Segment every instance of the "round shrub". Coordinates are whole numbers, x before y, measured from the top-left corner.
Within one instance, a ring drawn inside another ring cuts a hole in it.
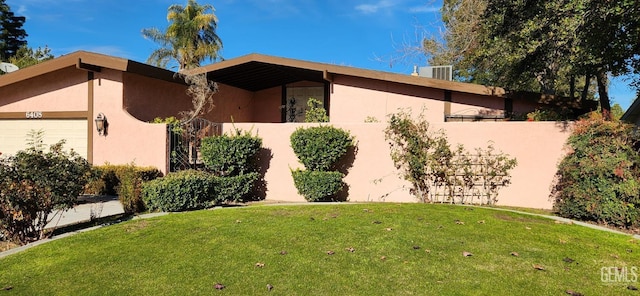
[[[291,144],[295,154],[308,171],[326,171],[333,170],[339,159],[345,155],[348,149],[354,145],[353,137],[345,130],[331,126],[315,126],[317,127],[299,128],[290,136]]]
[[[161,210],[159,211],[171,212],[201,209],[209,206],[214,198],[215,179],[211,174],[204,172],[192,170],[187,170],[174,173],[170,173],[165,177],[153,180],[144,184],[142,190],[143,199],[148,209],[152,211]]]
[[[553,193],[554,201],[554,210],[560,215],[564,217],[590,221],[628,228],[640,227],[640,156],[636,148],[640,142],[640,138],[632,125],[617,122],[605,121],[600,118],[592,118],[577,122],[571,135],[568,139],[569,152],[559,164]]]
[[[342,179],[345,176],[341,173],[336,171],[318,171],[298,170],[300,169],[292,171],[295,186],[300,194],[305,197],[306,200],[311,202],[324,201],[331,201],[335,200],[335,196],[345,185]]]
[[[261,138],[256,137],[247,132],[243,133],[237,132],[235,136],[225,135],[204,138],[202,141],[201,152],[203,160],[208,169],[217,175],[222,176],[234,176],[256,171],[256,164],[257,156],[262,144]]]

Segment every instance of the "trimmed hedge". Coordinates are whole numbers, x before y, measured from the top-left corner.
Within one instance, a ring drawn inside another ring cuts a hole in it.
[[[262,138],[255,137],[248,133],[240,133],[238,130],[236,135],[232,136],[226,134],[218,136],[208,137],[202,140],[201,152],[203,160],[208,170],[219,176],[234,176],[257,171],[257,157],[262,144]]]
[[[215,187],[213,191],[214,192],[215,200],[214,200],[217,204],[230,201],[237,202],[242,202],[246,200],[246,196],[251,192],[254,187],[255,182],[260,178],[260,173],[255,172],[235,176],[219,177],[214,177],[214,181]]]
[[[90,182],[85,188],[85,193],[101,195],[117,195],[126,213],[137,213],[145,211],[145,205],[141,197],[141,190],[143,182],[151,181],[164,175],[156,168],[152,167],[139,167],[132,164],[120,165],[108,165],[95,166],[94,169],[98,177]]]
[[[292,171],[295,186],[298,190],[298,193],[305,197],[306,200],[311,202],[326,201],[336,201],[336,195],[345,185],[342,179],[345,176],[341,173],[336,171],[311,171],[298,169]]]
[[[315,126],[317,127],[299,128],[290,136],[291,145],[296,155],[307,170],[316,171],[324,171],[335,170],[335,166],[340,159],[346,154],[348,149],[354,145],[354,140],[347,131],[331,126]]]
[[[205,208],[211,205],[215,195],[214,190],[216,181],[214,176],[209,173],[193,170],[187,170],[168,174],[168,176],[145,183],[142,187],[142,197],[149,210],[154,211],[158,210],[168,212],[172,212],[194,210]]]

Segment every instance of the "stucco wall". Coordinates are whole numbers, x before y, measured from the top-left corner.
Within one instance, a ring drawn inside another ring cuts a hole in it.
[[[105,163],[118,164],[134,163],[139,166],[153,166],[167,173],[167,133],[165,124],[151,124],[136,119],[123,109],[123,99],[122,72],[106,69],[96,75],[94,82],[94,114],[103,113],[107,118],[109,124],[107,136],[100,136],[94,127],[93,132],[94,165],[100,165]]]
[[[255,92],[252,107],[252,122],[274,123],[278,123],[282,120],[281,116],[282,110],[281,106],[282,104],[282,87],[279,86]]]
[[[123,73],[122,79],[124,80],[123,97],[125,110],[134,117],[142,121],[149,122],[158,117],[163,118],[173,116],[177,116],[179,111],[187,110],[192,108],[191,100],[186,94],[186,86],[178,83],[174,83],[130,73]]]
[[[87,82],[87,72],[75,69],[75,67],[69,67],[34,78],[29,79],[0,88],[0,112],[50,111],[86,111],[88,105],[86,80]]]
[[[404,85],[388,82],[345,76],[336,76],[330,88],[330,121],[337,123],[364,123],[368,117],[374,118],[381,122],[386,120],[387,114],[397,112],[398,108],[410,108],[415,112],[419,112],[424,108],[426,118],[433,122],[442,122],[444,118],[444,91],[435,89]]]
[[[518,165],[512,172],[512,184],[500,191],[498,204],[503,205],[550,209],[552,204],[549,200],[550,187],[556,170],[556,165],[563,155],[563,146],[569,134],[569,127],[550,122],[479,122],[467,123],[457,122],[455,123],[435,123],[431,125],[435,129],[443,128],[447,133],[452,147],[462,143],[469,150],[479,147],[486,148],[489,141],[493,141],[496,149],[505,152],[518,160]],[[416,202],[415,198],[409,194],[409,184],[398,176],[389,154],[389,146],[384,137],[385,122],[380,123],[335,123],[334,126],[348,130],[358,140],[358,147],[352,167],[344,180],[349,186],[349,201],[373,201]],[[314,125],[289,123],[283,124],[248,124],[236,123],[235,127],[247,130],[253,129],[263,140],[263,146],[271,152],[271,158],[268,162],[265,177],[267,188],[266,198],[270,200],[293,201],[305,201],[298,193],[293,184],[290,170],[301,167],[290,145],[289,137],[297,127]],[[224,124],[223,129],[228,132],[232,128],[230,124]]]

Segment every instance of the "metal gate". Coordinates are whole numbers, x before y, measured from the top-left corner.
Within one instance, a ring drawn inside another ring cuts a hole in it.
[[[170,147],[169,160],[171,172],[190,169],[202,169],[204,166],[200,152],[201,142],[204,137],[221,135],[222,129],[222,124],[213,122],[200,118],[196,118],[188,122],[170,125],[168,125],[168,131],[170,142]]]

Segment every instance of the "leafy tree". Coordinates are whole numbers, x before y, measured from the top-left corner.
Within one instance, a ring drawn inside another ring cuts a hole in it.
[[[51,49],[46,46],[43,48],[39,47],[35,50],[25,45],[17,51],[15,55],[8,59],[8,62],[13,64],[17,66],[22,69],[54,58],[53,54],[51,54]]]
[[[635,0],[608,1],[594,0],[535,0],[523,1],[501,0],[444,0],[441,11],[444,28],[442,36],[430,36],[423,39],[418,47],[407,46],[408,50],[417,50],[425,54],[432,65],[453,64],[456,79],[480,84],[499,85],[512,90],[533,91],[576,98],[583,101],[595,97],[596,92],[606,119],[610,117],[610,104],[608,94],[608,77],[629,74],[640,74],[640,11]],[[640,79],[636,79],[634,85],[640,85]]]
[[[483,41],[480,46],[481,50],[475,57],[476,64],[480,64],[482,69],[490,69],[495,73],[503,73],[501,79],[508,82],[507,85],[518,88],[524,86],[529,79],[534,78],[542,85],[544,92],[556,94],[558,81],[569,81],[571,97],[575,89],[575,77],[584,76],[583,94],[590,85],[592,77],[596,80],[601,108],[606,119],[610,119],[610,103],[608,95],[608,75],[622,75],[638,69],[640,57],[640,11],[635,0],[608,1],[594,0],[534,0],[530,1],[488,0],[488,5],[483,16]]]
[[[156,28],[142,29],[143,36],[161,45],[161,47],[153,52],[150,56],[147,62],[160,67],[167,67],[170,61],[174,61],[178,63],[178,71],[198,67],[204,60],[208,59],[214,61],[220,58],[219,52],[222,48],[222,43],[216,32],[218,19],[214,13],[215,8],[211,5],[200,5],[194,0],[188,0],[187,6],[175,5],[171,5],[168,9],[167,20],[171,23],[164,33]]]
[[[15,16],[8,5],[5,2],[5,0],[0,0],[0,59],[5,61],[16,54],[21,47],[27,44],[25,39],[27,35],[26,31],[22,27],[26,19],[24,16]]]
[[[487,5],[487,0],[444,0],[441,10],[442,21],[444,25],[444,30],[440,36],[429,35],[422,40],[420,49],[428,58],[429,65],[453,65],[455,77],[459,80],[465,81],[469,80],[470,72],[474,67],[469,63],[470,59],[468,58],[478,47],[481,36],[479,30],[482,19],[481,17]]]

